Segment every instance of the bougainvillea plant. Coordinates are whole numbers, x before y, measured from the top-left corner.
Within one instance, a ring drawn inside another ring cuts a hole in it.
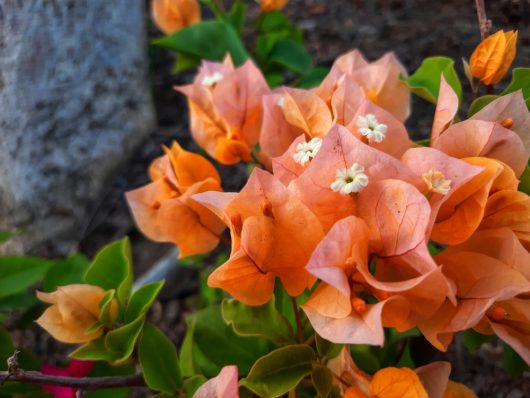
[[[200,9],[194,1],[153,1],[153,18],[167,36],[156,42],[179,52],[180,60],[188,65],[204,58],[192,83],[174,88],[188,99],[191,136],[205,154],[192,153],[175,141],[149,166],[150,183],[125,195],[137,226],[151,240],[176,244],[181,258],[209,254],[218,246],[228,254],[208,275],[207,285],[220,293],[187,319],[187,332],[179,349],[146,315],[162,288],[164,281],[135,286],[128,238],[104,247],[91,263],[77,256],[54,264],[20,259],[19,269],[39,269],[25,287],[45,278],[36,298],[48,305],[36,322],[58,341],[75,345],[68,368],[41,365],[40,372],[24,370],[31,358],[14,353],[9,335],[0,328],[0,357],[10,357],[0,397],[28,383],[36,383],[57,396],[68,397],[93,389],[146,386],[163,397],[230,398],[240,397],[463,398],[476,397],[468,387],[450,380],[451,363],[440,361],[416,367],[410,355],[410,339],[422,336],[437,350],[446,351],[457,333],[462,333],[469,348],[498,337],[520,371],[530,362],[530,177],[530,69],[514,68],[511,81],[501,92],[493,87],[505,77],[516,54],[517,32],[497,32],[482,41],[464,64],[473,100],[464,117],[462,86],[450,58],[428,57],[410,77],[392,52],[369,63],[357,49],[339,56],[322,80],[307,89],[316,76],[313,69],[292,77],[293,85],[277,86],[294,66],[274,60],[274,48],[292,40],[298,31],[277,15],[286,1],[262,1],[261,36],[276,42],[253,60],[237,49],[244,6],[238,0],[228,12],[217,2],[207,2],[218,19],[200,23]],[[430,138],[417,142],[412,141],[403,122],[410,116],[411,92],[435,104]],[[202,55],[178,46],[187,39],[202,40],[213,32],[231,32],[220,60],[217,52]],[[225,192],[215,162],[225,165],[248,163],[249,176],[238,192]],[[271,35],[271,21],[279,21],[285,35]],[[19,293],[1,291],[0,299]]]

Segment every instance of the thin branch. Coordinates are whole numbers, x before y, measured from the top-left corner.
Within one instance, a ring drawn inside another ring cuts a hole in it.
[[[142,374],[124,376],[92,377],[72,377],[48,375],[35,371],[26,371],[18,369],[16,373],[10,373],[6,371],[0,371],[0,380],[8,379],[10,381],[14,381],[33,384],[41,384],[76,388],[84,390],[91,390],[109,388],[132,387],[146,387]]]
[[[299,343],[304,344],[303,328],[297,303],[296,304],[296,299],[293,297],[291,297],[291,301],[296,321],[297,327],[297,334]]]
[[[481,38],[483,41],[489,34],[489,32],[491,28],[491,21],[487,19],[487,17],[485,7],[484,0],[475,0],[477,12],[477,15],[479,23],[480,28]]]

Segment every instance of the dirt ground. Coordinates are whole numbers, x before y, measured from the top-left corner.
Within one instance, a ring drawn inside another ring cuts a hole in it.
[[[388,51],[395,51],[398,57],[409,71],[414,71],[425,57],[436,55],[451,56],[456,62],[458,70],[463,77],[461,57],[468,58],[480,38],[473,0],[434,1],[430,0],[337,0],[329,1],[307,0],[291,0],[284,12],[299,26],[303,28],[307,46],[317,65],[329,66],[339,54],[358,47],[368,59],[375,59]],[[173,59],[171,54],[157,49],[150,49],[152,63],[151,74],[153,92],[158,118],[158,128],[115,181],[91,219],[87,220],[88,230],[78,249],[90,257],[104,244],[128,234],[131,238],[137,276],[142,273],[169,251],[171,246],[149,242],[135,228],[123,197],[124,192],[147,182],[146,170],[151,160],[160,155],[160,145],[177,138],[187,148],[197,148],[190,140],[187,125],[187,108],[182,96],[171,89],[173,85],[189,82],[193,76],[192,72],[176,75],[171,72]],[[453,377],[470,385],[480,398],[517,398],[530,397],[530,374],[515,380],[506,375],[500,365],[500,352],[497,346],[487,346],[472,357],[458,346],[452,348],[448,354],[435,353],[427,347],[423,355],[433,359],[450,359],[454,365]],[[486,4],[488,16],[492,21],[494,29],[519,29],[518,54],[515,65],[530,66],[530,0],[488,0]],[[175,296],[175,281],[168,281],[162,301],[155,306],[154,317],[175,341],[181,341],[183,329],[182,315],[188,307],[188,300]],[[429,133],[434,107],[416,98],[413,102],[413,113],[407,123],[411,135],[416,138],[425,136]],[[245,177],[244,166],[234,168],[222,168],[224,190],[237,190]],[[57,348],[47,337],[31,331],[24,337],[34,341],[36,351],[51,355]],[[190,272],[186,281],[189,291],[198,285],[196,272]],[[252,19],[257,15],[257,6],[250,4]],[[151,37],[159,34],[151,27]]]

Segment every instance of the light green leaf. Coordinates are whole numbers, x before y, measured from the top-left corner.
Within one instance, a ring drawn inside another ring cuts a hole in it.
[[[138,358],[146,384],[152,389],[156,391],[161,391],[169,393],[176,393],[182,385],[176,349],[174,345],[161,330],[148,322],[144,327],[142,336],[139,341],[138,350]]]
[[[454,61],[450,58],[438,56],[439,57],[431,57],[424,59],[421,65],[412,75],[407,78],[402,77],[402,79],[407,85],[413,93],[432,103],[436,103],[438,98],[441,76],[443,74],[446,80],[456,93],[461,104],[462,100],[462,89],[460,81],[454,67]]]
[[[84,279],[86,283],[102,287],[105,290],[115,289],[118,302],[123,305],[129,296],[132,287],[133,277],[131,253],[129,239],[126,237],[104,247],[98,253],[86,272]]]
[[[199,388],[202,385],[207,381],[207,378],[201,375],[196,375],[189,378],[184,381],[184,389],[186,393],[186,398],[193,398],[193,397],[195,393]]]
[[[246,61],[249,57],[237,33],[231,25],[225,22],[219,21],[204,21],[180,30],[173,34],[153,41],[154,45],[160,46],[179,53],[184,53],[190,56],[195,56],[204,59],[220,61],[223,60],[226,54],[230,53],[235,64],[239,65]]]
[[[135,344],[141,332],[144,325],[145,319],[144,317],[139,317],[138,319],[106,334],[105,339],[105,345],[108,351],[109,351],[116,357],[115,361],[119,362],[127,360],[133,352]]]
[[[1,256],[0,259],[0,298],[10,296],[24,291],[40,280],[41,280],[52,264],[52,262],[37,258],[31,257]]]
[[[105,295],[101,299],[99,303],[100,310],[99,319],[98,317],[99,322],[103,325],[112,325],[116,320],[112,318],[116,315],[111,313],[113,307],[112,305],[116,290],[112,289],[105,293]]]
[[[286,393],[297,385],[303,378],[311,373],[312,369],[312,363],[315,359],[315,353],[312,348],[307,345],[301,344],[286,346],[273,351],[257,360],[251,369],[247,377],[241,380],[240,385],[244,386],[260,396],[267,398],[274,398]]]
[[[521,89],[522,91],[523,97],[526,101],[526,99],[530,98],[530,68],[514,68],[512,72],[512,79],[508,86],[504,89],[501,95],[503,95],[511,93]]]
[[[468,117],[470,117],[481,110],[482,109],[496,99],[500,97],[496,95],[485,95],[475,99],[471,104],[468,110]]]
[[[224,321],[232,327],[235,333],[242,335],[258,336],[266,338],[279,345],[287,344],[291,344],[296,342],[292,328],[288,321],[281,313],[276,310],[274,296],[269,302],[261,306],[247,306],[234,299],[225,299],[222,303],[222,313]]]
[[[141,316],[147,313],[147,312],[152,305],[164,285],[164,281],[149,283],[140,287],[137,291],[135,291],[128,302],[125,314],[125,322],[128,323]]]
[[[325,365],[319,364],[315,364],[311,373],[311,379],[315,388],[319,394],[319,398],[327,398],[330,394],[332,387],[333,377],[330,370]]]
[[[108,350],[105,344],[105,337],[100,337],[89,342],[76,349],[76,350],[69,354],[69,357],[74,358],[81,360],[106,361],[113,361],[118,357],[113,353]]]

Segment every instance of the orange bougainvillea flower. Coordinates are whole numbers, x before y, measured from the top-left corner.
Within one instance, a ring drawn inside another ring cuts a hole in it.
[[[443,398],[477,398],[477,396],[466,386],[464,384],[451,381],[449,381],[446,389],[443,395]]]
[[[403,368],[387,367],[389,368],[384,368],[375,373],[370,384],[370,388],[372,396],[380,398],[429,398],[429,397],[418,376],[413,370],[407,368]]]
[[[278,277],[290,296],[296,296],[312,286],[315,280],[304,268],[311,254],[323,235],[322,227],[316,216],[297,198],[295,194],[272,175],[260,169],[254,169],[246,185],[239,194],[212,192],[195,195],[194,199],[218,214],[230,228],[232,240],[232,252],[229,260],[214,271],[210,276],[208,282],[209,286],[221,288],[232,294],[235,298],[247,305],[260,305],[269,301],[272,296],[276,277]]]
[[[200,22],[201,18],[201,13],[199,3],[197,0],[152,0],[151,7],[153,20],[159,29],[166,34],[171,34],[183,28],[195,23]]]
[[[515,57],[516,51],[517,31],[513,31],[505,32],[501,30],[483,40],[475,49],[470,59],[471,74],[480,80],[483,84],[488,85],[494,84],[500,81],[507,72]]]
[[[228,55],[223,64],[203,61],[200,69],[192,84],[174,88],[188,97],[190,113],[190,122],[192,137],[209,154],[223,164],[233,164],[242,161],[250,161],[253,147],[258,144],[262,117],[262,96],[270,91],[261,72],[250,60],[235,70]]]
[[[198,389],[193,396],[193,398],[239,398],[238,383],[238,370],[237,366],[232,365],[223,367],[217,376],[209,380],[201,386]]]
[[[286,3],[287,4],[288,0],[259,0],[260,6],[262,11],[265,12],[269,12],[275,10],[280,10],[285,7]]]
[[[88,328],[98,321],[99,315],[101,310],[99,306],[100,301],[106,293],[101,287],[84,284],[73,284],[64,286],[58,287],[56,291],[51,293],[37,292],[37,297],[42,301],[46,303],[51,304],[36,322],[57,340],[64,343],[84,343],[95,339],[103,334],[102,328],[91,334],[84,333]],[[109,314],[111,319],[115,320],[117,316],[117,302],[113,300]]]
[[[201,156],[184,150],[177,142],[173,142],[171,149],[163,148],[167,154],[155,160],[148,171],[153,182],[145,186],[126,193],[126,197],[137,225],[144,234],[152,240],[164,242],[172,242],[180,248],[180,257],[209,252],[218,244],[220,234],[224,228],[223,223],[214,214],[204,207],[191,199],[192,194],[208,191],[221,191],[220,177],[216,170],[208,160]]]

